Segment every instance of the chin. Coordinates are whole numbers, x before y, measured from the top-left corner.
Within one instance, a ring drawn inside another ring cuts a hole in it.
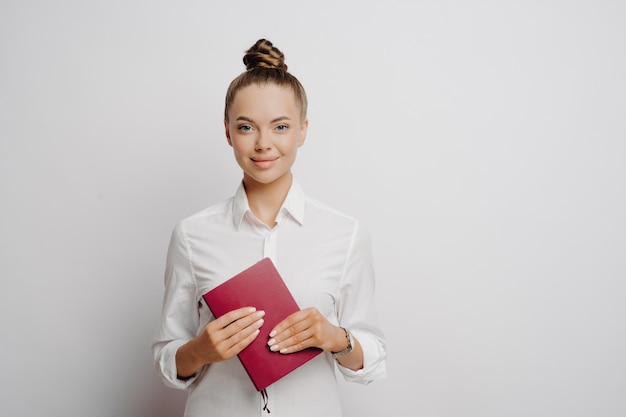
[[[259,184],[268,185],[291,177],[290,173],[286,173],[281,175],[272,175],[268,173],[270,175],[246,175],[249,179]]]

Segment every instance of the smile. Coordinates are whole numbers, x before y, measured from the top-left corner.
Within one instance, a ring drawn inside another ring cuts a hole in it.
[[[262,169],[266,169],[271,167],[279,158],[277,157],[275,158],[267,158],[259,159],[251,158],[251,159],[255,166]]]

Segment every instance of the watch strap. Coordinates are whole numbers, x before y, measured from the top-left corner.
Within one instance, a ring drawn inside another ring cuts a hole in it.
[[[342,330],[344,330],[348,343],[346,348],[344,350],[337,352],[331,352],[333,356],[334,359],[336,359],[351,353],[352,349],[353,349],[352,336],[350,332],[345,328],[341,327]]]

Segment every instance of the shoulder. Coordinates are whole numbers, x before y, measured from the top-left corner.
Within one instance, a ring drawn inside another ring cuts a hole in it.
[[[310,221],[314,224],[323,224],[327,227],[337,230],[341,230],[356,236],[367,238],[369,234],[363,222],[356,217],[326,203],[308,196],[306,198],[306,206],[305,210],[307,221]]]
[[[176,224],[175,229],[184,233],[185,231],[192,230],[204,224],[216,222],[224,221],[224,217],[228,217],[232,212],[233,197],[232,197],[211,205],[189,216],[182,219]]]
[[[356,218],[328,204],[314,198],[308,196],[306,197],[307,209],[308,209],[320,214],[324,214],[328,216],[354,223],[359,222]]]

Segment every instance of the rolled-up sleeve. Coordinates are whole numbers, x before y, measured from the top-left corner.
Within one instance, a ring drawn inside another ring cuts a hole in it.
[[[357,222],[353,235],[341,282],[340,295],[337,305],[337,314],[340,326],[347,328],[360,343],[364,354],[364,367],[356,372],[338,364],[338,368],[346,380],[366,384],[386,376],[386,344],[384,336],[378,322],[375,299],[375,276],[372,258],[371,243],[368,232]]]
[[[164,280],[165,287],[161,319],[154,335],[151,347],[156,367],[166,385],[178,389],[184,389],[193,383],[194,378],[183,380],[178,379],[176,364],[176,350],[196,335],[199,323],[198,306],[198,293],[188,246],[182,224],[178,224],[172,232],[167,255]]]

